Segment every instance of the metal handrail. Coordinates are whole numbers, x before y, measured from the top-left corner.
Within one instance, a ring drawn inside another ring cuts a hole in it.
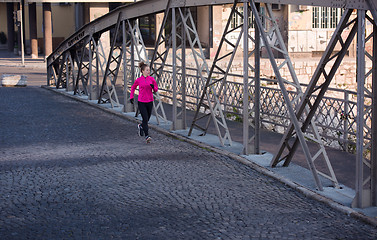
[[[354,145],[356,136],[356,121],[354,117],[356,113],[356,108],[357,102],[350,99],[350,96],[356,96],[357,92],[344,89],[331,88],[327,89],[332,92],[337,92],[345,98],[338,98],[326,95],[323,99],[322,106],[328,101],[336,102],[336,105],[332,105],[325,109],[327,112],[322,109],[315,116],[315,120],[320,130],[320,134],[326,145],[343,150],[347,150],[349,146]],[[267,107],[262,106],[268,105],[265,101],[266,97],[262,95],[267,93],[273,93],[277,100],[281,89],[272,87],[277,83],[276,79],[261,78],[261,83],[266,83],[261,85],[261,122],[263,126],[271,125],[269,129],[282,134],[288,126],[290,119],[288,113],[284,115],[274,113]],[[237,116],[242,118],[242,105],[234,105],[225,103],[221,101],[224,107],[224,114],[228,116],[227,120],[234,120]],[[161,97],[172,100],[172,90],[167,87],[169,76],[159,79],[159,88]],[[187,108],[191,110],[196,109],[199,96],[190,93],[186,91],[186,100]],[[227,85],[234,85],[242,92],[243,83],[237,82],[227,81]],[[274,103],[274,109],[284,108],[284,101]],[[186,73],[186,79],[194,78],[199,79],[198,75]],[[237,77],[241,79],[243,75],[230,72],[229,77]],[[335,118],[332,122],[326,122],[323,116]],[[164,70],[162,77],[166,74],[171,75],[173,71]],[[186,89],[190,89],[190,81],[186,81]],[[293,96],[297,94],[295,91],[288,91],[289,94]],[[228,91],[226,95],[231,97],[234,93]],[[366,134],[366,140],[370,141],[370,134]],[[186,67],[190,71],[197,71],[197,69]],[[308,85],[303,83],[301,88],[305,89]],[[166,64],[167,68],[173,66]],[[371,99],[371,96],[366,96],[366,98]],[[273,98],[270,95],[268,99]],[[315,98],[315,95],[310,98]]]

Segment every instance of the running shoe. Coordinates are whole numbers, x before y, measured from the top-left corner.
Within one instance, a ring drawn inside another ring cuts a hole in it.
[[[138,136],[143,136],[144,134],[143,129],[141,125],[142,124],[138,124]]]
[[[147,136],[146,139],[146,143],[150,143],[152,139],[150,136]]]

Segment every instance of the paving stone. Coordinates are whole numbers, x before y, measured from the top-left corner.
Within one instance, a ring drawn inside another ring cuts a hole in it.
[[[136,135],[136,124],[40,88],[27,87],[23,88],[0,88],[0,123],[7,123],[7,127],[1,125],[0,144],[0,235],[2,239],[377,239],[377,228],[337,211],[322,203],[310,199],[277,181],[269,178],[227,157],[189,144],[151,130],[154,141],[148,145]]]

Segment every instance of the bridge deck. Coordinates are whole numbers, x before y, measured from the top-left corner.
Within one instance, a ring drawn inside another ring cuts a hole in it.
[[[329,207],[321,202],[311,200],[287,186],[225,156],[175,139],[153,130],[154,143],[148,145],[134,133],[135,123],[123,119],[38,87],[14,88],[0,88],[1,105],[0,166],[0,220],[1,224],[0,235],[5,239],[45,238],[52,239],[62,238],[107,239],[111,238],[122,239],[264,239],[268,238],[277,239],[339,239],[343,238],[360,239],[375,239],[377,232],[375,227]],[[0,67],[1,72],[34,74],[30,69]]]
[[[353,183],[355,178],[354,168],[349,167],[355,165],[355,156],[338,150],[328,148],[327,151],[332,162],[339,181],[344,187],[343,193],[352,194]],[[0,72],[12,74],[27,74],[29,81],[27,86],[39,86],[44,83],[45,76],[45,64],[41,61],[37,61],[30,59],[26,59],[27,64],[32,68],[25,68],[9,67],[9,65],[17,65],[16,61],[10,57],[6,58],[0,56]],[[296,181],[297,174],[301,175],[299,181],[305,180],[297,183],[303,185],[309,189],[316,190],[310,172],[298,166],[307,166],[303,153],[299,150],[295,156],[293,161],[297,166],[290,166],[288,169],[284,168],[279,168],[271,169],[277,174],[292,181]],[[261,157],[257,156],[249,156],[244,158],[251,162],[267,166],[272,156],[268,153],[274,153],[281,138],[280,134],[264,131],[262,131],[261,150],[268,152]],[[209,134],[205,137],[197,137],[193,136],[194,141],[203,141],[202,147],[213,144],[218,145],[218,138],[210,133],[214,133],[214,129],[210,127]],[[234,140],[240,142],[242,141],[242,126],[236,122],[229,122],[229,126]],[[124,136],[116,136],[116,139],[128,138],[139,141],[134,131],[135,123],[131,124],[127,123],[125,129],[132,129]],[[339,201],[346,206],[349,206],[353,196],[349,198],[340,195],[334,196]],[[70,124],[64,123],[68,127],[64,134],[61,132],[60,134],[66,135],[77,134],[69,129],[75,128],[75,123]],[[225,151],[240,153],[240,146],[236,144],[232,147],[225,148]],[[30,114],[35,114],[35,110],[29,109],[27,114],[23,113],[25,108],[18,109],[21,113],[20,115],[26,117]],[[377,215],[377,209],[373,208],[365,210],[366,214]],[[86,119],[85,122],[89,124],[97,118],[95,115],[99,113],[93,113],[93,119]],[[171,108],[169,105],[165,105],[168,117],[170,117]],[[188,111],[188,122],[192,120],[193,113]],[[153,133],[157,136],[157,142],[164,138],[156,132]],[[170,127],[162,125],[157,127],[165,131]],[[153,149],[161,147],[161,142],[156,145],[150,145]],[[77,104],[77,113],[81,108],[85,108],[84,105]],[[58,120],[50,119],[50,121],[58,125]],[[51,153],[48,158],[58,157],[59,153],[55,156]],[[51,115],[48,108],[44,114]],[[105,132],[101,134],[107,138],[109,138]],[[42,147],[41,154],[47,150]],[[13,131],[17,132],[21,129],[15,129],[9,131]],[[332,191],[328,197],[334,197]],[[44,101],[50,101],[56,98],[51,95],[52,99]],[[37,95],[28,100],[38,98]],[[144,142],[141,141],[136,144],[140,145]],[[252,181],[244,178],[242,181]],[[123,126],[119,131],[124,132]],[[134,116],[134,112],[127,116]],[[48,143],[43,143],[43,139],[37,141],[42,141],[42,145]],[[182,134],[178,131],[173,134]],[[71,154],[76,154],[75,151],[71,151]],[[162,159],[169,155],[161,156]],[[75,141],[73,135],[71,141]],[[103,148],[107,143],[103,142]],[[19,154],[16,149],[15,155]],[[5,98],[9,98],[9,96],[4,95]],[[4,151],[8,148],[3,147]],[[40,115],[42,113],[37,109]],[[123,148],[127,148],[126,144]],[[219,145],[215,147],[221,148]],[[304,178],[304,174],[308,173]],[[40,103],[40,100],[35,101]],[[98,139],[99,143],[102,140]],[[18,134],[23,135],[19,132]]]

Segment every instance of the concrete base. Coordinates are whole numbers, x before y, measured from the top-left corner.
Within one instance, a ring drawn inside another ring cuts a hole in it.
[[[3,74],[1,78],[2,86],[7,87],[23,87],[27,86],[27,76],[23,75],[15,75]]]

